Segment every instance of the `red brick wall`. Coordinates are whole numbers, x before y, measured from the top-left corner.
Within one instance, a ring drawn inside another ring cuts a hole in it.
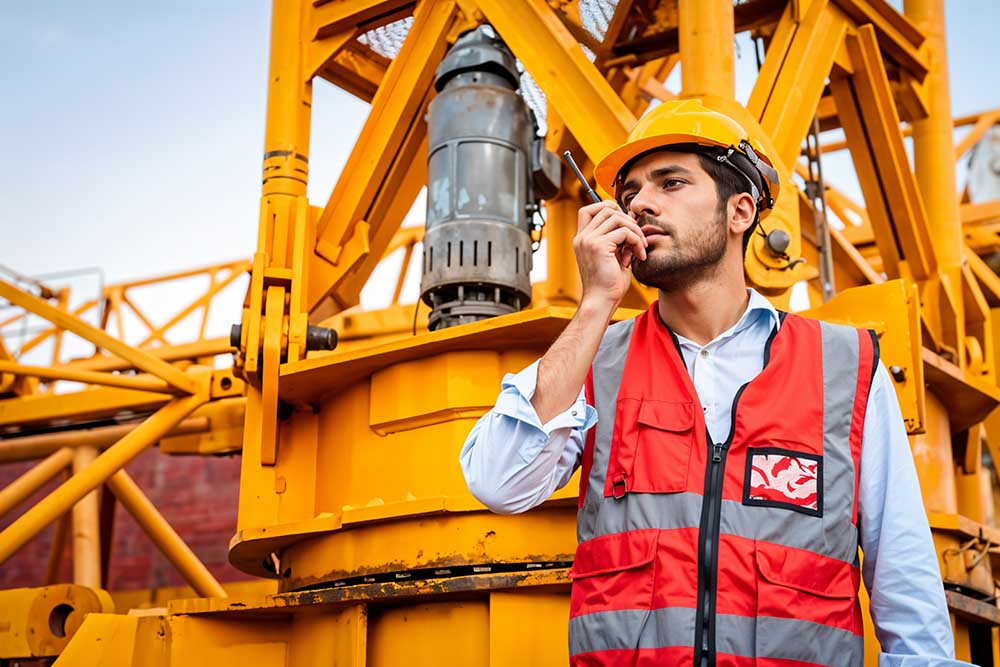
[[[144,453],[125,468],[137,484],[220,582],[244,580],[253,578],[231,567],[227,559],[228,545],[236,526],[240,465],[240,456],[211,457],[162,455],[155,449]],[[179,586],[185,583],[123,507],[116,503],[109,578],[105,586],[110,591]],[[7,562],[0,565],[0,589],[43,585],[54,524],[25,546]],[[0,520],[0,528],[5,527],[57,485],[55,480],[44,489]],[[0,464],[0,487],[5,486],[35,463]],[[67,540],[59,582],[72,581],[72,538]]]

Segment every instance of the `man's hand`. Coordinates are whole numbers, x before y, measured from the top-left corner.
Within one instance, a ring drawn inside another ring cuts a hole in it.
[[[646,239],[636,221],[622,211],[616,202],[607,200],[582,207],[578,215],[578,232],[574,240],[574,248],[581,277],[582,289],[582,302],[587,301],[598,303],[613,310],[623,297],[629,287],[631,274],[629,268],[635,258],[646,260]]]

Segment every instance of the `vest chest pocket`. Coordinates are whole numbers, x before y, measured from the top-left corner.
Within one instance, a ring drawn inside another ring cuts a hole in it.
[[[615,437],[612,448],[605,490],[605,497],[620,497],[628,492],[649,493],[673,493],[687,490],[688,468],[692,449],[697,443],[695,432],[695,404],[638,399],[621,399],[617,407]]]

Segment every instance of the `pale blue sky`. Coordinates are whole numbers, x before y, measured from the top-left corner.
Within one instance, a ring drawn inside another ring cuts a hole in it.
[[[6,156],[0,164],[0,224],[3,230],[0,263],[31,274],[100,265],[109,281],[143,277],[250,255],[255,247],[264,123],[270,4],[263,1],[86,2],[6,0],[0,4],[0,40],[4,45],[0,91],[0,140]],[[947,10],[953,109],[957,115],[1000,106],[1000,81],[995,52],[1000,6],[995,0],[949,0]],[[365,118],[366,104],[321,82],[315,90],[310,198],[323,205]],[[753,52],[741,48],[739,71],[753,71]],[[217,327],[237,319],[234,311],[214,322]]]

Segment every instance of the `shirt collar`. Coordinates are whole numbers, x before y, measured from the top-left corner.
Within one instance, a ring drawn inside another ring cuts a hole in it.
[[[781,319],[777,310],[765,297],[751,287],[747,289],[749,298],[746,310],[737,322],[728,330],[724,332],[708,344],[736,335],[761,319],[766,318],[775,331],[780,327]],[[702,347],[678,334],[677,338],[682,345],[695,347],[699,349]]]

